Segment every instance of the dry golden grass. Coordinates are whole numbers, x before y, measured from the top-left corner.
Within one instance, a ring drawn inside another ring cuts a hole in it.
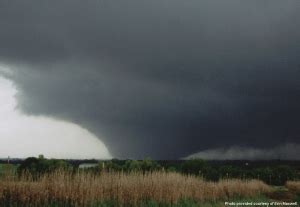
[[[148,200],[152,200],[158,202],[176,203],[179,199],[192,199],[197,201],[218,200],[232,198],[237,196],[244,197],[256,196],[259,193],[265,193],[270,190],[268,186],[261,181],[253,180],[249,181],[233,180],[224,180],[216,183],[203,181],[197,177],[191,176],[185,176],[178,173],[155,172],[149,173],[104,173],[96,176],[92,174],[84,173],[78,173],[74,175],[64,171],[61,171],[40,177],[38,180],[34,181],[28,176],[23,176],[17,179],[4,179],[0,180],[0,202],[5,203],[13,202],[21,203],[25,206],[26,204],[43,205],[51,201],[67,203],[77,206],[87,206],[94,202],[110,200],[114,200],[121,204],[125,204],[137,205],[141,202]]]
[[[300,193],[300,181],[289,181],[286,183],[286,187],[291,191],[298,193]]]

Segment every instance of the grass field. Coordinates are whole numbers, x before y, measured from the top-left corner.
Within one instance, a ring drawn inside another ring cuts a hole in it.
[[[57,172],[34,179],[28,175],[24,175],[19,178],[15,177],[10,177],[2,178],[0,182],[0,202],[1,206],[47,206],[51,205],[66,206],[139,206],[143,205],[150,206],[199,206],[199,203],[205,203],[217,205],[222,201],[240,198],[254,198],[260,195],[270,192],[270,187],[260,181],[254,180],[247,181],[235,180],[223,180],[217,183],[204,181],[197,177],[193,176],[185,176],[178,173],[155,172],[149,173],[134,172],[130,173],[104,173],[97,175],[86,173],[79,173],[73,174],[63,171],[57,171]]]
[[[222,180],[218,182],[209,182],[204,180],[198,176],[189,176],[174,172],[165,172],[161,171],[151,172],[131,172],[127,173],[121,172],[106,172],[96,173],[81,171],[75,172],[60,170],[37,177],[32,177],[30,174],[26,173],[21,176],[17,176],[16,172],[17,166],[2,164],[0,167],[0,206],[13,207],[38,207],[42,206],[55,207],[118,207],[116,206],[131,207],[141,206],[148,207],[218,207],[225,206],[223,202],[270,202],[275,201],[300,202],[300,182],[294,181],[287,182],[285,186],[276,187],[267,185],[261,181],[255,180],[244,180],[234,179]]]

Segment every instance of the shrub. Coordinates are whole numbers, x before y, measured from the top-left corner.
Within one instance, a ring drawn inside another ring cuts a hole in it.
[[[300,181],[290,181],[286,182],[286,185],[285,185],[289,190],[297,193],[300,194]]]
[[[48,160],[43,157],[40,156],[39,158],[31,157],[26,159],[18,168],[18,174],[20,175],[23,173],[29,173],[34,177],[47,173],[50,173],[55,171],[59,169],[70,169],[71,167],[69,164],[62,160],[60,160],[52,159]]]
[[[200,175],[202,175],[207,171],[208,167],[207,163],[204,160],[200,159],[193,159],[185,161],[184,161],[181,167],[181,171],[185,174]]]

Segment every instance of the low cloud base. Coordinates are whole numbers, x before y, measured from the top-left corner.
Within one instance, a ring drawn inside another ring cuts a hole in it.
[[[188,159],[199,158],[207,160],[272,160],[276,159],[285,160],[300,160],[300,144],[288,143],[283,145],[277,146],[273,148],[262,148],[246,147],[234,146],[227,148],[220,148],[204,150],[186,157],[183,159]]]

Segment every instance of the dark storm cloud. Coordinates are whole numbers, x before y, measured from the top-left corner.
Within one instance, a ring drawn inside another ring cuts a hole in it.
[[[203,1],[143,1],[139,0],[121,1],[23,1],[7,1],[0,2],[0,63],[10,67],[14,73],[9,75],[18,89],[19,107],[28,114],[50,116],[75,122],[95,133],[101,138],[115,157],[129,157],[178,158],[207,149],[232,146],[270,147],[284,143],[299,143],[300,99],[300,4],[299,0],[281,1]]]

